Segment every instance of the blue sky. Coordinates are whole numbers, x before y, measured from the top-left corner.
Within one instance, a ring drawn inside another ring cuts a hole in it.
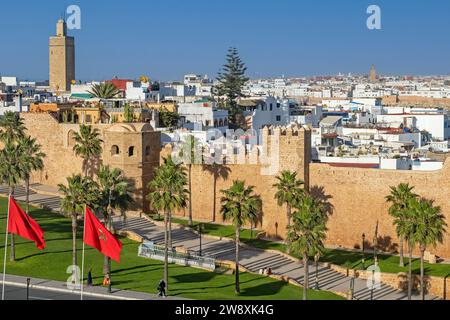
[[[372,63],[376,65],[379,72],[385,74],[450,74],[450,1],[440,0],[258,0],[159,0],[57,0],[18,0],[2,2],[0,8],[0,75],[18,75],[22,79],[42,80],[48,78],[48,37],[54,34],[56,21],[70,4],[78,4],[82,11],[82,29],[70,32],[76,38],[77,78],[82,80],[103,79],[114,77],[137,77],[142,74],[161,80],[178,79],[190,72],[215,76],[223,62],[228,46],[236,46],[247,64],[250,77],[318,75],[344,73],[367,73]],[[368,31],[366,9],[371,4],[380,5],[382,12],[382,30]]]

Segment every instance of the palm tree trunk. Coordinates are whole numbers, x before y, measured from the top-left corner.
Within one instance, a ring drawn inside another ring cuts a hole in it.
[[[287,207],[287,224],[286,229],[289,230],[291,223],[291,206],[288,202]],[[290,254],[290,241],[289,237],[286,236],[286,250],[287,254]]]
[[[412,244],[408,242],[409,257],[408,276],[408,300],[411,300],[412,294],[412,286],[413,282],[412,275],[412,253],[413,247],[412,249]]]
[[[320,256],[316,255],[315,260],[315,276],[316,286],[316,290],[319,290],[320,289],[319,284],[319,270],[318,272],[319,266],[319,257]]]
[[[404,267],[404,239],[402,235],[399,240],[399,252],[400,258],[399,265],[400,267]]]
[[[169,234],[168,225],[168,217],[169,215],[167,209],[164,216],[165,231],[164,234],[165,245],[164,260],[164,280],[166,284],[166,288],[168,292],[169,285],[168,280],[168,272],[169,274],[168,265],[168,249],[169,245],[168,240],[168,232]]]
[[[212,222],[215,222],[216,220],[216,202],[217,184],[217,177],[215,173],[214,173],[213,190],[213,213]]]
[[[303,300],[307,301],[307,291],[309,287],[309,272],[308,257],[305,253],[303,256],[304,270],[304,277],[303,296]]]
[[[189,226],[192,227],[193,225],[192,208],[192,182],[191,177],[192,179],[192,164],[191,164],[187,167],[189,167],[189,175],[188,179],[189,187]]]
[[[104,256],[103,267],[103,271],[104,275],[108,275],[109,273],[109,258],[106,256]],[[105,225],[106,225],[108,230],[110,231],[109,228],[108,220],[107,215],[104,215],[104,219]]]
[[[171,213],[172,212],[168,211],[168,241],[169,249],[171,250],[173,249],[172,234],[172,220]]]
[[[235,272],[235,292],[236,294],[240,294],[240,290],[239,273],[239,264],[240,258],[239,260],[240,232],[240,226],[236,226],[236,241],[235,246],[236,244],[235,253],[235,263],[236,267]]]
[[[103,274],[106,275],[108,274],[109,270],[109,258],[106,256],[104,256],[103,267]]]
[[[14,234],[11,233],[10,236],[10,243],[11,241],[10,248],[10,261],[13,262],[15,261],[15,238]],[[13,186],[11,186],[10,189],[10,197],[14,197],[14,192],[15,190]],[[6,251],[6,248],[5,249]]]
[[[84,162],[84,176],[87,177],[88,175],[88,162],[87,158]]]
[[[77,266],[77,215],[73,213],[72,214],[72,264],[73,266]]]
[[[29,214],[29,203],[30,187],[30,179],[28,176],[25,180],[26,196],[26,213]]]
[[[421,254],[420,259],[420,280],[421,294],[421,298],[424,302],[425,298],[425,293],[424,274],[424,259],[425,247],[422,245],[420,249]]]

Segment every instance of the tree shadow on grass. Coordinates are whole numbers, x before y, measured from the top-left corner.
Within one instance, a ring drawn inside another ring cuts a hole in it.
[[[221,289],[229,287],[234,287],[235,286],[234,277],[232,277],[225,283],[223,285],[211,286],[193,287],[189,288],[175,289],[171,290],[171,292],[179,292],[178,295],[182,294],[186,294],[186,290],[196,290],[203,289],[201,290],[214,289]],[[240,281],[240,285],[247,284],[251,282],[261,280],[261,278],[254,278],[244,281]],[[189,276],[194,276],[197,274],[189,274],[191,275],[186,275]],[[172,278],[176,278],[176,276],[169,276]],[[197,282],[204,282],[202,281],[194,281]],[[218,275],[214,274],[212,275],[216,276]],[[190,283],[195,283],[191,281]]]
[[[152,268],[154,269],[143,270],[132,272],[120,271],[120,273],[116,273],[114,270],[114,269],[110,272],[113,274],[115,273],[116,275],[120,277],[121,276],[127,276],[135,274],[139,274],[151,272],[162,270],[159,268]]]
[[[141,266],[136,266],[128,268],[115,269],[113,268],[111,272],[114,276],[114,274],[118,274],[124,272],[125,275],[126,274],[131,274],[129,273],[125,273],[127,271],[138,270],[149,267],[149,265],[139,265]]]
[[[33,254],[26,256],[20,257],[15,259],[17,262],[24,261],[24,260],[39,256],[42,256],[48,254],[60,254],[65,253],[72,252],[72,250],[66,250],[62,251],[58,251],[46,252],[41,252]]]
[[[271,282],[262,284],[242,290],[240,296],[247,297],[266,296],[270,296],[275,295],[280,292],[280,290],[284,287],[288,286],[289,285],[285,282],[281,281],[277,281],[275,282]]]
[[[212,272],[202,272],[200,273],[184,274],[171,276],[171,278],[175,279],[178,281],[176,282],[187,283],[206,282],[212,280],[218,275]]]

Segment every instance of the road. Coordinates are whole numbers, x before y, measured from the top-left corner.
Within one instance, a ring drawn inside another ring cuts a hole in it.
[[[58,292],[46,290],[36,289],[30,289],[29,296],[29,300],[80,300],[80,294],[75,294]],[[23,287],[18,287],[7,285],[5,288],[5,300],[27,300],[27,289]],[[98,298],[94,297],[84,296],[82,300],[105,300],[107,299]]]

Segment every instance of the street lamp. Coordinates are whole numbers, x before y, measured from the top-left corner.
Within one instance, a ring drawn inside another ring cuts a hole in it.
[[[31,279],[29,278],[27,278],[27,288],[26,295],[27,299],[25,300],[29,300],[29,291]]]
[[[365,268],[365,237],[366,237],[364,232],[362,235],[362,266],[364,270]]]
[[[107,221],[105,221],[107,225],[107,229],[110,230],[111,230],[111,222],[112,208],[111,204],[112,200],[112,192],[111,188],[109,189],[108,204],[109,215]],[[111,272],[111,260],[112,259],[108,258],[108,291],[106,291],[110,294],[112,293],[112,289]]]
[[[198,225],[199,241],[199,256],[202,256],[202,224],[200,224]]]

